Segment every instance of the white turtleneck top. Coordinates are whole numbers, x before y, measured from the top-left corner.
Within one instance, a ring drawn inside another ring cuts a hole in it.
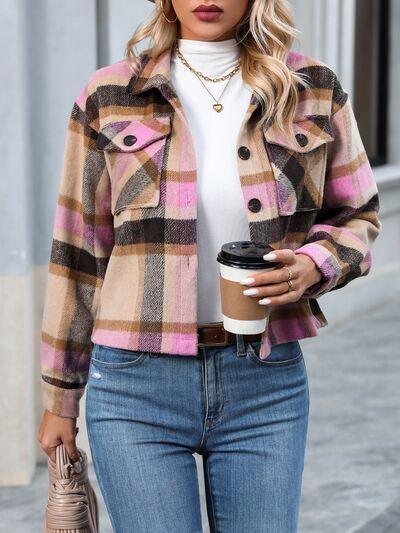
[[[198,77],[183,64],[174,51],[171,57],[171,79],[182,105],[193,138],[196,156],[197,180],[197,243],[198,265],[198,323],[222,321],[219,286],[219,264],[216,257],[223,243],[240,240],[250,240],[248,225],[237,165],[236,143],[240,127],[249,104],[252,91],[251,87],[243,83],[240,70],[231,78],[219,101],[219,97],[228,80],[214,82],[202,80],[208,89],[223,106],[223,110],[218,113],[212,107],[216,102],[204,87]],[[178,44],[181,52],[190,65],[208,77],[219,77],[228,73],[235,67],[239,58],[239,46],[234,38],[221,41],[204,41],[185,39],[178,39]]]

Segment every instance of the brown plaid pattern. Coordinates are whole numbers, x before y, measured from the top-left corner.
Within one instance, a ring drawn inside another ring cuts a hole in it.
[[[45,408],[64,416],[78,416],[80,400],[85,388],[93,343],[132,350],[196,356],[198,352],[197,341],[196,169],[194,148],[184,112],[170,81],[170,48],[154,60],[145,52],[141,54],[141,71],[136,77],[123,60],[95,71],[73,105],[68,127],[48,276],[42,333],[41,356]],[[269,326],[264,333],[260,357],[267,357],[274,344],[316,335],[318,328],[328,324],[316,300],[321,295],[344,286],[353,279],[368,274],[371,267],[371,246],[380,231],[378,191],[359,133],[347,93],[342,88],[334,72],[321,61],[290,51],[287,62],[291,69],[309,74],[313,87],[300,90],[294,126],[297,142],[268,124],[258,129],[253,127],[260,110],[260,104],[254,92],[237,139],[237,147],[247,146],[251,158],[237,161],[251,238],[279,248],[289,248],[312,257],[322,274],[321,282],[310,288],[298,302],[273,309]],[[259,199],[262,207],[258,212],[251,212],[246,205],[251,198]]]

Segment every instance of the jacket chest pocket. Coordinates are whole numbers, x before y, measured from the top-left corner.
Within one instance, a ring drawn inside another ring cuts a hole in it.
[[[323,203],[324,189],[328,150],[328,143],[334,140],[329,117],[324,115],[315,115],[303,120],[294,122],[293,127],[296,138],[296,142],[273,127],[269,127],[264,133],[266,147],[270,161],[276,185],[276,197],[279,215],[290,215],[298,211],[310,211],[320,209]]]
[[[171,119],[169,115],[163,117],[147,117],[124,121],[112,122],[101,128],[97,142],[97,146],[104,151],[107,166],[111,181],[111,210],[114,216],[126,209],[154,207],[160,204],[160,183],[161,173],[165,164],[167,139],[171,129]]]

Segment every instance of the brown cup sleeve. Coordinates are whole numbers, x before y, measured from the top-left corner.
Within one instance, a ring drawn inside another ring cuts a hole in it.
[[[258,302],[262,297],[247,296],[242,293],[247,288],[238,282],[225,279],[220,273],[220,285],[221,307],[222,313],[227,317],[238,320],[258,320],[267,317],[269,310],[266,306],[260,305]]]

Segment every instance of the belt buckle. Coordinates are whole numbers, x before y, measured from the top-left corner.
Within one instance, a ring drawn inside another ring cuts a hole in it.
[[[224,329],[224,340],[221,342],[204,343],[198,342],[197,345],[199,347],[203,347],[222,346],[226,346],[228,343],[228,331]],[[202,327],[212,327],[216,328],[216,327],[220,328],[222,325],[222,323],[203,323],[199,326]],[[198,335],[199,337],[199,332]]]

